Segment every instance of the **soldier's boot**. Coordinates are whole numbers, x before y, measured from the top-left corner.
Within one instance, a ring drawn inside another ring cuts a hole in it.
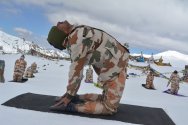
[[[145,84],[145,87],[149,89],[150,87],[150,85],[149,84]]]
[[[77,104],[82,103],[86,102],[85,101],[79,98],[79,95],[75,95],[71,101],[71,102]],[[63,96],[59,96],[55,98],[55,101],[58,102],[63,98]]]
[[[77,112],[76,107],[75,109],[75,104],[74,103],[70,103],[66,106],[63,105],[65,104],[62,104],[58,106],[52,106],[51,105],[50,110],[54,111],[58,111],[65,112],[63,111],[68,112]]]

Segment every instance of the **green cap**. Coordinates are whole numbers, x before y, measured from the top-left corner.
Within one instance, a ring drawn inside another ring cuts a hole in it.
[[[47,40],[50,44],[56,48],[61,50],[66,49],[63,45],[62,45],[64,41],[68,35],[64,33],[66,32],[63,31],[58,29],[57,26],[54,26],[50,29]]]

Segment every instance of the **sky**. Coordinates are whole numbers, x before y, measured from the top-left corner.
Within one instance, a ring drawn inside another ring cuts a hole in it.
[[[31,0],[0,0],[0,30],[10,34],[18,36],[37,43],[48,48],[50,47],[46,40],[49,31],[52,25],[56,25],[57,22],[67,20],[73,24],[81,24],[88,25],[94,27],[99,28],[107,32],[116,38],[119,42],[124,43],[128,43],[130,48],[130,52],[142,52],[148,54],[161,52],[169,50],[173,50],[178,51],[185,54],[188,54],[188,22],[188,1],[184,0],[141,0],[143,1],[135,0],[101,0],[99,1],[93,0]]]

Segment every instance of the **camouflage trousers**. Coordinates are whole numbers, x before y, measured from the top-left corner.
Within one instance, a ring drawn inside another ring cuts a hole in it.
[[[146,81],[146,88],[154,88],[154,86],[152,81]]]
[[[86,102],[82,104],[76,104],[75,107],[77,111],[82,113],[89,114],[97,114],[110,115],[117,112],[117,109],[119,105],[119,103],[123,93],[125,85],[126,75],[125,69],[123,69],[116,78],[110,81],[106,81],[103,87],[104,88],[103,93],[104,94],[89,94],[79,95],[79,99],[83,100]]]
[[[23,73],[18,72],[14,72],[13,76],[13,80],[16,81],[21,82],[23,77]]]
[[[173,83],[171,83],[171,93],[176,94],[178,93],[179,88],[179,84]]]
[[[4,83],[5,82],[4,75],[5,61],[4,60],[0,60],[0,82]]]
[[[0,82],[4,83],[5,81],[4,74],[4,70],[2,69],[0,69]]]
[[[24,75],[25,77],[30,78],[34,77],[33,72],[34,71],[26,71]]]

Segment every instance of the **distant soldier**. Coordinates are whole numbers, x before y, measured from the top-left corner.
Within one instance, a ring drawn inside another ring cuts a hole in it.
[[[25,56],[23,55],[18,59],[16,60],[14,68],[13,81],[20,82],[22,81],[23,77],[27,64],[28,63],[24,60],[25,58]]]
[[[146,86],[145,84],[146,88],[151,89],[155,89],[153,82],[154,80],[154,75],[152,71],[150,70],[147,76],[146,81]]]
[[[170,82],[171,84],[171,89],[170,90],[172,94],[177,94],[179,89],[179,86],[180,78],[177,71],[176,70],[171,74],[170,79],[167,86],[169,86]]]
[[[162,55],[159,60],[159,63],[162,63],[163,61]]]
[[[28,78],[30,78],[34,77],[33,72],[32,66],[29,66],[26,71],[24,76]]]
[[[38,71],[37,70],[37,66],[36,62],[33,62],[31,65],[31,67],[33,71],[33,73],[37,73]]]
[[[4,60],[0,60],[0,82],[4,83],[5,82],[4,75],[5,61]]]
[[[185,82],[188,82],[188,69],[184,69],[186,70],[183,72],[183,79],[181,79]],[[188,67],[188,66],[187,65],[187,67]]]
[[[86,71],[86,77],[85,82],[88,83],[93,83],[93,71],[91,67],[91,65],[89,65],[89,67]]]

